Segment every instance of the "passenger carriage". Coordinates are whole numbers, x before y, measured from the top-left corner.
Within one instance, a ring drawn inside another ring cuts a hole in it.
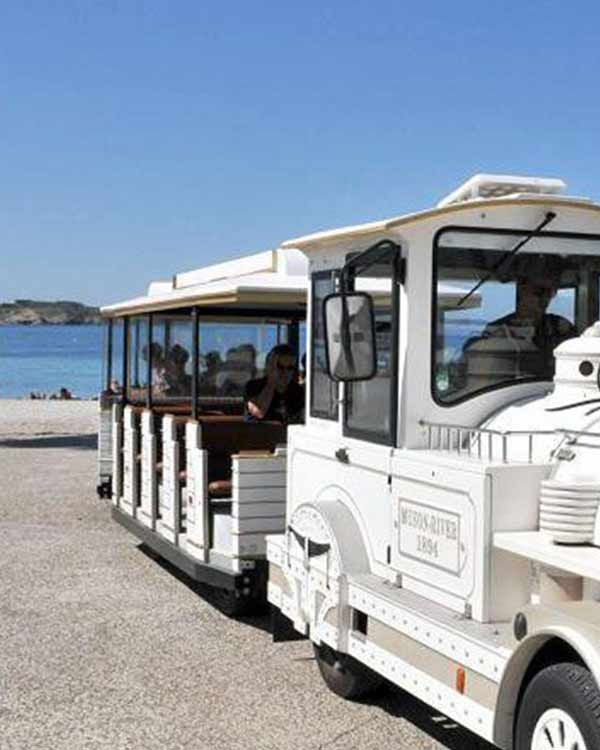
[[[268,597],[276,612],[277,634],[285,636],[287,625],[313,641],[320,670],[327,684],[340,695],[356,698],[388,679],[503,749],[600,748],[600,515],[600,309],[600,205],[587,199],[566,196],[560,180],[478,175],[428,211],[306,236],[282,245],[306,253],[310,270],[307,421],[288,430],[286,531],[268,537]]]
[[[152,283],[146,296],[101,308],[106,322],[105,381],[100,400],[99,494],[112,499],[112,517],[153,550],[197,581],[213,585],[220,594],[221,605],[229,612],[238,613],[264,598],[266,574],[265,533],[284,529],[287,426],[274,422],[250,422],[245,418],[243,392],[248,381],[264,374],[268,351],[278,343],[288,343],[301,357],[306,296],[306,260],[302,254],[275,250],[173,276],[172,281]]]

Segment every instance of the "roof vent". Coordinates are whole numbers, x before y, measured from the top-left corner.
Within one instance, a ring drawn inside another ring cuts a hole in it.
[[[442,199],[436,206],[443,207],[467,201],[481,199],[491,199],[506,196],[517,193],[558,194],[566,188],[566,184],[560,179],[518,176],[511,175],[476,174],[455,190]]]

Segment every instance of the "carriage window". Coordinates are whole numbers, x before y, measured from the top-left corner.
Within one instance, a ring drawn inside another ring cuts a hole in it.
[[[324,419],[337,420],[338,416],[338,385],[330,379],[327,372],[326,361],[323,316],[323,301],[325,297],[335,291],[335,275],[332,271],[313,273],[312,282],[312,340],[311,363],[311,383],[310,410],[311,416]]]
[[[553,351],[560,343],[580,333],[598,317],[598,280],[600,272],[600,241],[596,238],[577,238],[548,233],[531,239],[514,255],[509,254],[527,236],[521,233],[448,230],[439,235],[434,252],[434,296],[432,392],[440,404],[454,404],[482,391],[522,381],[552,380],[554,373]]]
[[[147,378],[148,372],[147,366],[148,336],[149,332],[148,323],[148,316],[134,316],[129,319],[128,344],[128,363],[127,400],[133,403],[140,403],[145,401],[146,397]]]
[[[154,314],[152,328],[152,400],[159,402],[167,400],[190,398],[192,389],[192,364],[193,330],[191,315],[166,315]]]
[[[109,388],[115,394],[121,394],[123,391],[123,371],[124,349],[124,318],[116,318],[112,320],[112,338]]]
[[[199,380],[199,397],[216,397],[226,399],[235,399],[241,402],[245,387],[249,380],[263,376],[266,372],[267,356],[270,350],[279,343],[286,343],[288,339],[288,321],[216,321],[212,322],[200,319]]]
[[[352,435],[376,442],[394,443],[395,408],[394,387],[394,348],[393,344],[396,327],[394,318],[395,302],[394,297],[397,293],[397,286],[394,282],[396,252],[388,250],[377,263],[359,274],[354,281],[354,290],[367,292],[372,295],[375,312],[375,320],[377,371],[373,379],[345,384],[345,434]]]

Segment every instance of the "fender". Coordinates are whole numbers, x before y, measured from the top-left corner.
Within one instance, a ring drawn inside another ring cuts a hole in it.
[[[349,508],[339,500],[324,500],[313,503],[303,503],[294,510],[290,519],[289,530],[297,537],[306,538],[314,544],[330,544],[335,557],[339,563],[339,575],[366,573],[370,572],[370,564],[363,537],[355,517]]]
[[[524,609],[524,613],[535,614],[532,620],[554,619],[555,623],[542,624],[520,642],[507,663],[501,679],[496,706],[494,726],[494,741],[499,747],[512,750],[514,723],[518,707],[518,701],[523,680],[530,664],[542,647],[552,639],[558,639],[566,644],[577,653],[584,664],[590,671],[596,683],[600,686],[600,640],[598,636],[598,626],[595,622],[587,623],[579,619],[568,622],[558,622],[560,615],[568,611],[569,604],[551,606],[535,605]],[[594,602],[580,603],[594,605],[600,612],[600,605]]]
[[[370,572],[369,559],[361,532],[352,512],[340,499],[301,504],[293,512],[288,526],[287,543],[288,554],[295,548],[294,556],[297,560],[303,556],[305,573],[298,578],[298,571],[288,580],[297,601],[297,609],[301,620],[310,624],[311,640],[318,644],[323,638],[331,647],[343,652],[347,650],[347,637],[351,627],[347,580],[348,575]],[[314,576],[311,571],[320,571],[321,576]]]

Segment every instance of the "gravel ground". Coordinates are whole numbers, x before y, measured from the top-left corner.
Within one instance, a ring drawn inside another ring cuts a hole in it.
[[[238,621],[228,619],[188,580],[141,548],[137,541],[110,520],[109,506],[95,497],[95,441],[90,432],[96,404],[43,404],[39,423],[31,423],[29,402],[18,402],[26,413],[0,402],[4,434],[0,439],[0,684],[0,747],[4,750],[126,750],[285,750],[342,750],[429,749],[471,750],[490,747],[397,689],[367,703],[347,703],[324,688],[308,642],[272,644],[266,617]],[[81,434],[65,429],[78,424]]]

